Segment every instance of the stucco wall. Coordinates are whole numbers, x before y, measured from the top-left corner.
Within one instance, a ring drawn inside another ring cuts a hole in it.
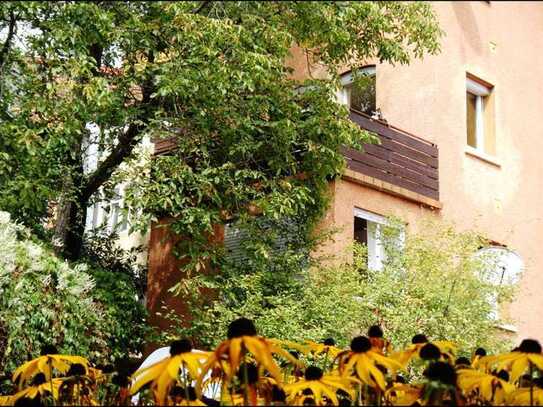
[[[427,57],[422,61],[414,61],[408,66],[392,66],[388,64],[377,64],[377,103],[388,122],[437,144],[439,148],[440,194],[443,207],[437,215],[456,224],[459,229],[475,228],[493,240],[509,246],[521,255],[527,267],[518,296],[510,310],[515,319],[519,337],[536,337],[543,340],[543,319],[538,317],[543,310],[543,298],[539,293],[543,285],[543,251],[541,247],[543,232],[541,212],[543,201],[542,159],[543,143],[541,120],[543,116],[543,37],[538,34],[543,26],[543,4],[524,2],[475,2],[433,3],[442,27],[446,34],[442,41],[442,51],[439,55]],[[357,206],[379,214],[400,216],[413,226],[429,211],[418,205],[346,181],[336,182],[334,203],[326,220],[345,228],[332,247],[336,252],[352,237],[353,207]],[[498,166],[466,154],[466,76],[468,72],[494,85],[496,137]]]

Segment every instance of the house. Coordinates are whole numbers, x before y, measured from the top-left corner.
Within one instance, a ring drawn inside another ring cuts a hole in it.
[[[367,146],[364,153],[346,148],[347,169],[343,177],[331,185],[334,198],[323,224],[339,227],[341,231],[327,249],[336,252],[355,239],[368,245],[370,267],[378,269],[382,260],[379,227],[390,214],[400,217],[413,229],[425,216],[433,216],[456,224],[459,229],[476,229],[497,244],[481,250],[496,252],[501,258],[500,278],[521,279],[517,299],[504,310],[515,320],[514,324],[497,328],[519,337],[543,337],[543,321],[538,315],[543,309],[543,298],[538,293],[543,284],[543,251],[539,246],[543,231],[543,220],[540,213],[543,202],[542,158],[543,136],[540,122],[543,111],[543,53],[543,37],[534,34],[543,27],[543,4],[527,2],[475,2],[437,2],[433,4],[445,34],[440,54],[413,61],[409,66],[393,66],[369,60],[360,70],[370,85],[362,92],[353,87],[353,72],[343,72],[344,90],[338,94],[338,100],[351,106],[351,119],[379,136],[382,144]],[[147,303],[152,313],[159,311],[163,302],[182,312],[182,300],[171,297],[167,289],[179,280],[179,272],[171,252],[174,242],[164,240],[165,228],[152,227],[149,243],[149,288]],[[302,78],[308,74],[305,57],[296,49],[289,63],[295,70],[294,77]],[[169,149],[168,141],[162,141],[155,146],[155,154]],[[167,322],[153,316],[153,323],[161,326]]]

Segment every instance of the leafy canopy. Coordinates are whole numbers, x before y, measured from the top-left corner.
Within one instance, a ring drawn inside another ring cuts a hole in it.
[[[1,76],[0,169],[0,206],[28,225],[38,225],[51,204],[63,199],[74,202],[80,212],[69,221],[81,223],[89,200],[109,184],[123,163],[133,158],[135,145],[145,136],[174,138],[177,149],[168,156],[162,156],[130,179],[129,200],[140,213],[137,229],[147,228],[151,222],[165,216],[174,217],[173,231],[189,237],[181,251],[190,255],[189,268],[216,258],[206,245],[214,224],[253,213],[255,206],[264,217],[304,215],[308,222],[314,224],[325,208],[327,182],[342,172],[343,158],[338,149],[343,145],[356,145],[370,138],[347,119],[347,110],[336,105],[334,95],[340,68],[359,65],[372,56],[393,63],[407,63],[410,58],[437,52],[440,32],[430,4],[401,2],[33,2],[6,2],[2,4],[3,34],[9,27],[12,16],[21,41],[0,37],[8,45]],[[311,65],[326,65],[327,77],[294,82],[288,63],[292,47],[301,47]],[[82,160],[88,152],[89,122],[100,127],[97,143],[103,152],[98,168],[85,173]]]

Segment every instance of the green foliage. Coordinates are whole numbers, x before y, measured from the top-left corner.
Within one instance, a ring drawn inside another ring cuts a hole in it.
[[[403,245],[397,243],[401,224],[391,219],[390,226],[382,228],[387,256],[382,271],[368,271],[365,246],[355,245],[349,255],[336,257],[334,262],[326,263],[308,257],[309,248],[314,248],[316,243],[304,239],[303,228],[293,228],[291,223],[278,222],[273,228],[279,234],[271,240],[281,241],[280,236],[288,236],[293,243],[279,250],[259,251],[254,244],[255,233],[246,235],[244,259],[228,266],[218,274],[207,277],[208,286],[216,290],[215,298],[194,302],[191,326],[187,328],[176,328],[174,335],[184,334],[197,338],[203,347],[215,345],[224,338],[228,323],[237,317],[244,316],[254,319],[261,334],[272,337],[300,341],[308,339],[319,341],[330,336],[342,345],[347,345],[354,335],[364,334],[369,326],[379,323],[396,348],[406,347],[414,334],[424,333],[432,340],[451,340],[468,352],[480,346],[496,349],[504,348],[509,343],[498,336],[488,296],[496,292],[496,288],[484,282],[483,276],[490,266],[489,259],[482,260],[473,255],[486,242],[475,233],[455,231],[452,226],[431,222],[422,226],[420,230],[408,234]],[[512,287],[500,287],[499,291],[503,299],[511,299]]]
[[[429,338],[455,341],[461,348],[467,350],[480,346],[499,349],[508,344],[498,334],[497,328],[498,322],[492,316],[491,296],[498,291],[503,302],[512,299],[513,287],[508,286],[496,287],[485,282],[484,276],[493,263],[493,259],[487,258],[483,260],[474,255],[480,248],[488,244],[481,236],[473,232],[457,232],[453,226],[429,220],[424,221],[416,233],[408,233],[403,246],[398,244],[398,232],[403,226],[396,220],[392,220],[390,226],[382,229],[387,256],[382,272],[368,271],[362,258],[358,257],[357,265],[364,275],[363,302],[374,315],[376,322],[381,324],[394,344],[401,346],[407,345],[414,334],[425,333]]]
[[[72,265],[55,257],[49,248],[35,240],[26,229],[9,221],[9,214],[0,211],[0,329],[3,333],[0,337],[0,375],[11,370],[22,362],[38,355],[42,346],[46,344],[54,344],[63,353],[83,355],[95,361],[104,361],[113,359],[137,350],[143,339],[142,325],[144,317],[143,307],[135,299],[136,290],[128,276],[113,275],[98,268],[94,269],[83,263]]]
[[[9,66],[0,77],[2,93],[0,141],[0,207],[25,224],[35,228],[47,214],[48,205],[62,200],[78,204],[80,213],[91,198],[133,154],[134,146],[146,135],[174,138],[179,147],[174,154],[156,160],[131,180],[127,201],[140,212],[138,229],[147,229],[152,221],[164,216],[174,217],[173,231],[191,238],[182,241],[179,250],[188,256],[187,269],[218,260],[216,249],[208,244],[207,238],[214,225],[248,213],[256,205],[266,217],[295,216],[305,212],[307,221],[315,223],[326,207],[326,189],[328,181],[343,171],[344,159],[339,150],[342,145],[357,145],[371,138],[348,120],[346,108],[336,105],[334,93],[339,85],[338,70],[347,63],[355,68],[373,56],[390,63],[407,63],[411,57],[438,52],[439,29],[430,4],[402,2],[276,2],[36,2],[24,7],[18,2],[8,3],[10,8],[28,7],[25,13],[17,12],[18,26],[28,28],[24,46],[14,44],[9,50]],[[287,63],[293,45],[304,49],[311,65],[326,64],[328,78],[294,81]],[[88,122],[100,127],[98,144],[106,154],[94,173],[82,173]],[[82,213],[69,222],[85,219]]]

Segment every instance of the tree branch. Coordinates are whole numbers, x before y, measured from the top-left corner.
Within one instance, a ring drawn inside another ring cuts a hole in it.
[[[140,135],[145,128],[148,121],[147,111],[151,103],[152,85],[148,81],[142,88],[142,114],[131,123],[128,128],[119,138],[117,144],[109,155],[87,179],[81,191],[80,198],[80,202],[87,202],[94,193],[106,182],[107,182],[115,170],[125,159],[131,155],[135,147],[138,143]]]
[[[0,70],[4,65],[5,61],[11,45],[12,40],[15,34],[16,28],[16,17],[13,11],[10,11],[10,19],[9,23],[8,34],[5,41],[3,46],[0,52]]]

